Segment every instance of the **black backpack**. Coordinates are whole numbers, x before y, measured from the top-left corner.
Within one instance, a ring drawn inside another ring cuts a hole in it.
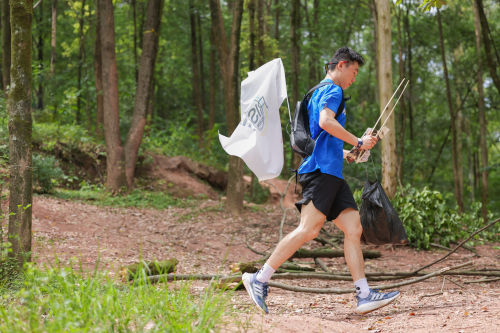
[[[310,132],[308,111],[307,109],[308,103],[310,99],[309,94],[319,88],[334,83],[327,82],[323,82],[310,89],[304,96],[302,101],[297,102],[294,114],[293,121],[291,123],[290,144],[293,151],[304,159],[305,158],[312,155],[315,147],[315,141],[322,131],[318,135],[316,138],[312,138]],[[337,119],[343,111],[345,103],[351,97],[344,98],[343,91],[342,89],[342,101],[339,106],[334,119]]]

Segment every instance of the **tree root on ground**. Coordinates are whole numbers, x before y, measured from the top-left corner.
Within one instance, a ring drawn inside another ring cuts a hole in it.
[[[291,258],[333,258],[344,257],[344,251],[342,250],[323,249],[309,250],[303,249],[299,249],[293,254]],[[372,259],[381,257],[381,253],[378,251],[369,251],[363,250],[363,257],[368,259]]]

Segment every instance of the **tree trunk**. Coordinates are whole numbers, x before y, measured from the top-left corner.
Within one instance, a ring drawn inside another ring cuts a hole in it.
[[[398,158],[399,156],[398,165],[398,176],[400,184],[403,184],[404,168],[404,143],[406,124],[406,114],[405,101],[404,96],[400,102],[400,107],[401,113],[400,118],[400,126],[398,126],[398,132],[399,136],[398,141],[399,145]],[[399,69],[400,81],[404,78],[405,74],[404,69],[404,64],[402,47],[401,30],[401,20],[402,10],[399,6],[399,11],[396,16],[397,20],[398,40],[399,64]]]
[[[124,159],[124,151],[120,137],[119,116],[118,79],[115,46],[114,12],[112,0],[98,0],[101,32],[102,72],[104,116],[104,133],[106,144],[107,179],[106,186],[114,191],[119,190],[127,185],[125,174]]]
[[[212,20],[212,24],[218,56],[221,74],[224,84],[224,90],[226,118],[229,136],[235,130],[240,120],[238,92],[238,77],[241,25],[243,9],[243,0],[237,0],[233,1],[233,18],[231,32],[230,43],[226,40],[223,19],[219,0],[209,0]],[[243,207],[243,194],[244,190],[243,177],[243,163],[241,159],[235,156],[229,156],[229,162],[226,209],[232,214],[239,215]]]
[[[375,75],[377,81],[379,77],[379,61],[378,57],[379,57],[377,49],[378,47],[378,41],[379,37],[378,28],[378,19],[377,8],[375,0],[369,0],[369,6],[371,13],[373,17],[374,24],[373,35],[373,40],[371,45],[373,52],[373,60],[375,71]],[[379,86],[375,84],[375,98],[377,103],[380,103]]]
[[[195,109],[197,112],[198,124],[197,131],[199,148],[201,149],[203,145],[204,120],[202,102],[201,103],[200,86],[199,65],[198,60],[196,28],[196,16],[194,7],[193,0],[191,0],[189,5],[190,9],[191,40],[192,61],[192,65],[193,77],[192,75],[193,100]]]
[[[133,16],[134,38],[133,36],[134,50],[134,61],[135,75],[136,85],[138,82],[138,62],[137,41],[137,9],[136,0],[131,0],[131,1]]]
[[[299,100],[299,76],[300,72],[299,57],[300,52],[299,45],[299,34],[298,30],[300,25],[300,0],[292,0],[292,4],[290,16],[291,20],[290,29],[291,55],[291,65],[292,87],[292,111],[295,107],[295,106]],[[295,169],[299,167],[301,160],[299,155],[294,154],[294,164],[293,168]]]
[[[4,96],[6,100],[8,97],[8,88],[10,85],[11,51],[11,33],[10,10],[10,5],[9,7],[10,0],[2,0],[1,8],[2,24],[2,70],[3,82]]]
[[[163,0],[149,0],[147,9],[145,25],[145,31],[143,39],[142,52],[140,60],[139,74],[133,116],[124,149],[125,153],[125,170],[128,187],[132,189],[134,173],[138,155],[138,151],[141,143],[146,123],[149,103],[149,97],[158,45],[159,34],[163,4]]]
[[[478,95],[479,122],[480,124],[480,140],[481,162],[483,170],[482,173],[482,188],[481,192],[482,210],[482,216],[486,224],[487,222],[488,185],[488,169],[487,171],[488,161],[487,132],[487,123],[486,119],[484,98],[483,79],[481,48],[481,26],[477,1],[475,1],[474,4],[475,31],[476,47],[476,59],[478,67],[477,79]]]
[[[249,71],[251,71],[255,70],[255,0],[249,0],[248,2],[248,6],[249,28],[249,53],[248,57],[249,61]]]
[[[379,77],[378,81],[380,101],[380,111],[383,112],[386,105],[393,93],[392,70],[392,60],[390,3],[385,0],[375,0],[377,16],[378,44],[377,50],[378,55]],[[395,196],[397,188],[397,165],[395,117],[391,116],[385,125],[392,130],[386,135],[382,141],[382,177],[384,189],[390,199]],[[390,112],[385,112],[382,121],[383,124]],[[388,109],[392,109],[393,101]]]
[[[316,82],[322,81],[321,80],[321,76],[322,72],[321,70],[321,66],[319,66],[319,48],[320,48],[318,35],[319,21],[318,19],[320,7],[319,9],[319,0],[314,0],[313,4],[314,8],[313,17],[313,24],[312,31],[314,34],[313,43],[312,45],[314,50],[312,54],[313,56],[313,61],[315,65],[315,70],[317,78],[316,77]]]
[[[263,65],[265,62],[265,56],[264,35],[265,31],[264,14],[264,0],[256,0],[258,4],[257,9],[258,22],[259,28],[258,33],[258,47],[259,53],[258,60],[257,62],[259,67]]]
[[[483,4],[482,0],[475,0],[475,2],[477,9],[480,21],[482,34],[482,40],[484,44],[487,63],[488,67],[489,67],[490,75],[496,87],[498,92],[500,93],[500,79],[496,71],[496,66],[492,55],[491,44],[488,34],[489,32],[489,28],[486,16],[484,12]]]
[[[410,33],[409,12],[409,3],[406,8],[406,17],[405,21],[407,37],[407,43],[408,43],[407,47],[408,62],[407,60],[408,66],[408,79],[410,82],[408,88],[408,112],[409,120],[410,142],[414,141],[413,140],[413,125],[412,102],[412,87],[413,83],[412,72],[412,58],[411,41],[412,41]]]
[[[52,9],[52,14],[51,41],[51,58],[50,69],[50,73],[52,76],[55,72],[55,65],[57,56],[56,47],[56,41],[57,19],[57,0],[53,0]]]
[[[460,186],[460,176],[458,172],[457,155],[457,135],[455,113],[453,107],[451,92],[446,61],[443,36],[441,19],[440,10],[437,10],[438,25],[439,31],[440,44],[444,75],[445,80],[447,97],[449,112],[450,113],[452,142],[452,164],[454,177],[455,189],[455,194],[460,213],[462,213],[464,209],[463,204],[463,196],[462,189]]]
[[[43,36],[44,29],[43,24],[44,19],[43,12],[43,3],[40,3],[37,18],[38,16],[37,25],[38,34],[37,51],[37,59],[39,62],[40,70],[43,65],[43,43],[44,45]],[[41,74],[37,74],[39,79],[37,93],[37,109],[43,110],[43,77]]]
[[[154,112],[154,107],[155,87],[155,80],[153,76],[149,94],[148,108],[146,126],[147,130],[146,131],[146,137],[149,136],[151,129],[152,120]]]
[[[211,130],[213,129],[215,122],[215,108],[216,88],[215,90],[216,80],[215,73],[216,49],[214,37],[212,29],[211,28],[210,41],[211,45],[210,49],[209,80],[210,91],[209,104],[209,122],[208,129]]]
[[[101,139],[103,135],[104,119],[104,98],[103,94],[102,73],[102,58],[101,35],[101,26],[100,19],[99,8],[100,7],[96,6],[96,40],[94,56],[94,72],[95,76],[96,96],[96,135]]]
[[[85,10],[85,0],[82,0],[82,5],[79,20],[79,51],[78,62],[77,85],[77,106],[76,123],[80,125],[80,120],[81,98],[81,78],[83,62],[84,42],[84,35],[83,31]]]
[[[274,30],[275,35],[275,39],[278,45],[279,45],[280,34],[279,33],[279,25],[280,11],[280,7],[279,0],[274,0],[275,16],[275,21],[274,19],[275,27],[275,32]]]
[[[201,89],[201,93],[200,98],[202,108],[202,112],[205,112],[206,108],[205,95],[205,79],[204,70],[203,51],[202,34],[200,13],[198,11],[196,16],[197,20],[197,34],[198,40],[199,62],[199,67],[200,79],[199,81]]]
[[[10,15],[12,27],[16,33],[12,35],[12,65],[16,70],[12,71],[11,78],[12,85],[9,97],[9,145],[10,181],[9,218],[8,235],[12,250],[9,255],[17,261],[19,269],[23,267],[24,262],[31,262],[32,211],[32,126],[31,103],[32,67],[32,34],[33,0],[10,0]],[[9,10],[9,6],[2,6],[3,11]]]

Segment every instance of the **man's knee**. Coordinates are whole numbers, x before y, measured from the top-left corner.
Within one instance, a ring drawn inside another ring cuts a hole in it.
[[[309,224],[305,224],[307,225],[303,225],[299,226],[298,230],[297,230],[304,242],[310,241],[318,236],[321,229],[322,225],[318,224],[313,225]]]
[[[348,226],[344,232],[346,236],[347,237],[351,237],[360,238],[362,234],[363,230],[361,223],[359,218],[357,218],[350,222]]]

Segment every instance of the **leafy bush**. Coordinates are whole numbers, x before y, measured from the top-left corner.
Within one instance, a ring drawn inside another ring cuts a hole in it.
[[[411,246],[420,249],[428,249],[431,242],[438,243],[445,246],[449,246],[451,242],[459,242],[484,225],[484,221],[481,215],[481,203],[477,202],[473,203],[471,211],[459,215],[457,207],[450,209],[447,205],[441,193],[437,191],[432,191],[425,187],[421,190],[408,186],[403,189],[398,191],[392,203],[404,225]],[[485,231],[475,236],[468,245],[474,245],[474,243],[482,244],[483,240],[497,240],[496,234],[500,231],[498,226],[493,230],[489,231]]]
[[[63,177],[64,174],[60,167],[59,168],[57,159],[53,156],[44,156],[37,154],[33,154],[33,185],[37,192],[40,193],[52,193],[59,180]],[[39,187],[35,187],[36,185]]]

